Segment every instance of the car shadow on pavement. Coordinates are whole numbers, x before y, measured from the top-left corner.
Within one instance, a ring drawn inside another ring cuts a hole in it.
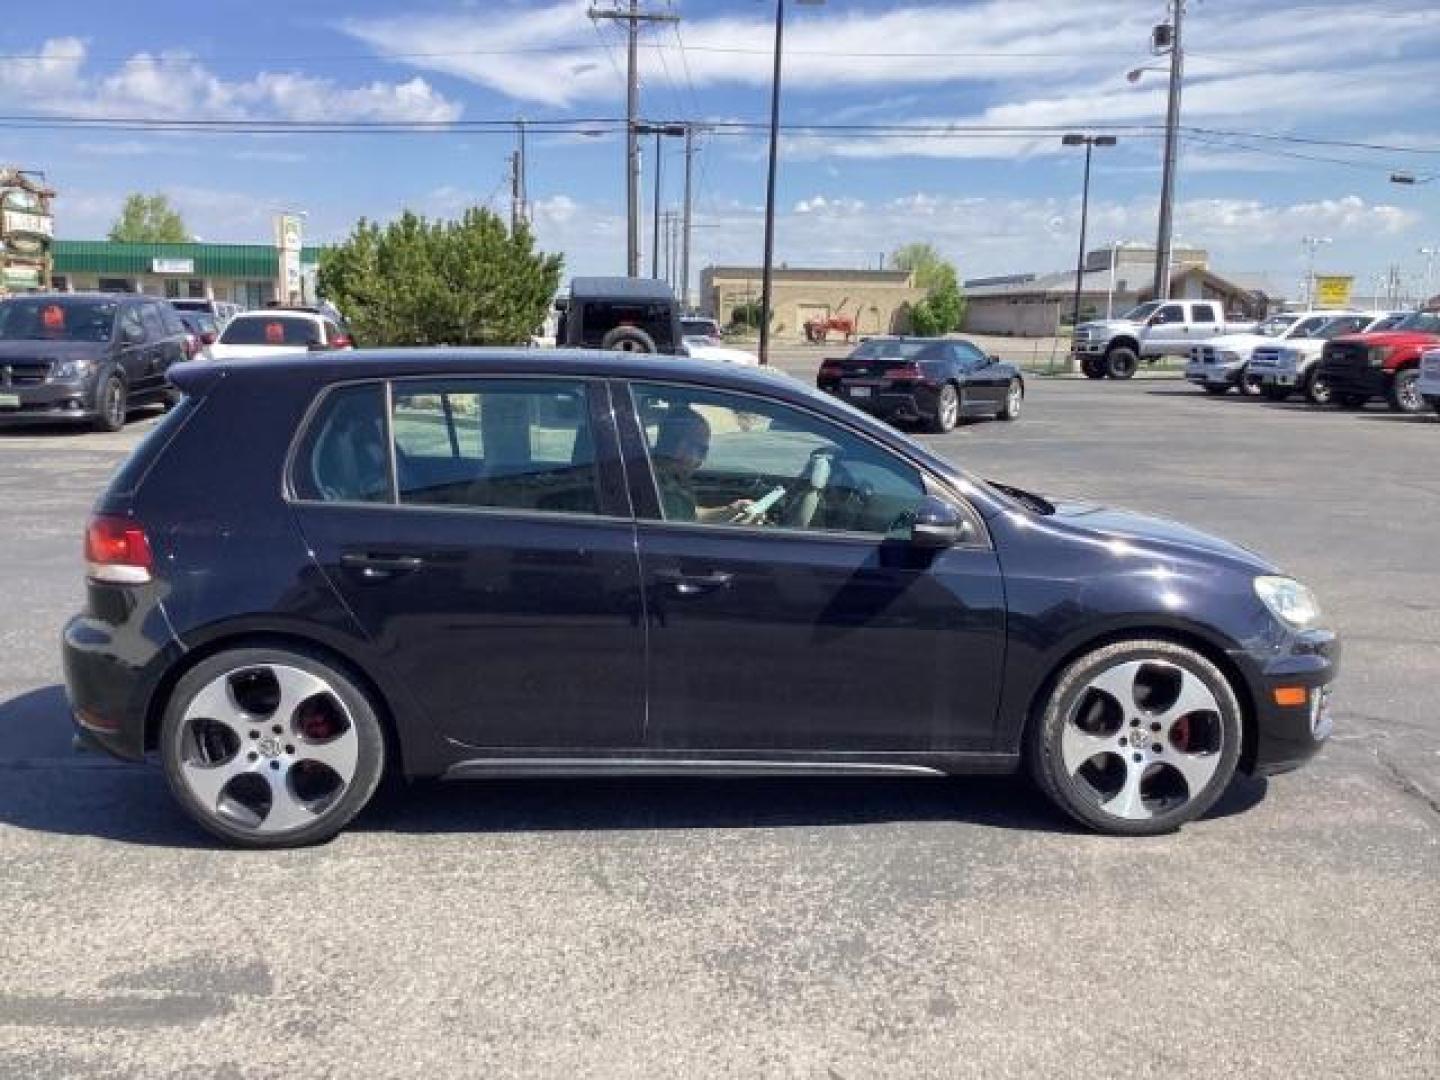
[[[1414,414],[1399,413],[1387,411],[1367,411],[1355,413],[1360,419],[1392,423],[1426,425],[1440,425],[1440,417],[1432,411]]]
[[[818,827],[913,822],[946,822],[1012,830],[1072,834],[1084,831],[1058,811],[1022,776],[979,776],[953,779],[817,778],[698,779],[679,777],[496,780],[383,784],[370,805],[349,827],[351,831],[415,834]],[[158,767],[115,761],[96,751],[75,751],[63,688],[49,685],[0,703],[0,826],[149,846],[204,849],[224,846],[189,821],[173,801]],[[1206,818],[1243,813],[1266,797],[1265,781],[1238,778]]]

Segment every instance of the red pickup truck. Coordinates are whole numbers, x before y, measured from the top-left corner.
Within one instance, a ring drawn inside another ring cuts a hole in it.
[[[1328,384],[1331,400],[1346,408],[1362,408],[1372,397],[1383,397],[1394,412],[1417,413],[1427,407],[1418,387],[1421,353],[1440,344],[1440,312],[1425,311],[1412,314],[1388,331],[1338,337],[1324,346],[1316,378]]]

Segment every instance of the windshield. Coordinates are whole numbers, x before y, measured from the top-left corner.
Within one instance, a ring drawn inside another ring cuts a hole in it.
[[[1149,316],[1161,306],[1159,302],[1152,301],[1141,304],[1127,312],[1122,318],[1127,321],[1142,322],[1146,320]]]
[[[191,311],[180,311],[179,316],[184,325],[193,332],[203,334],[217,332],[217,321],[208,313]]]
[[[281,346],[305,346],[322,341],[318,324],[314,320],[302,317],[269,316],[265,317],[237,318],[231,321],[219,339],[219,344],[232,345]]]
[[[851,359],[908,359],[916,355],[929,344],[929,342],[892,339],[874,339],[863,343],[850,354]]]
[[[1386,331],[1394,329],[1402,323],[1407,316],[1401,315],[1390,315],[1378,320],[1366,328],[1365,332],[1369,333]]]
[[[1342,335],[1360,332],[1366,323],[1364,317],[1354,316],[1347,316],[1329,320],[1309,334],[1309,338],[1329,340]]]
[[[1294,322],[1291,331],[1285,336],[1296,339],[1300,339],[1320,336],[1319,331],[1333,321],[1333,317],[1322,316],[1308,318]]]
[[[683,336],[688,337],[709,337],[718,336],[719,332],[718,325],[709,319],[681,319]]]
[[[0,304],[0,340],[32,340],[86,342],[107,342],[111,340],[118,304],[112,301],[56,301],[52,299],[11,299]]]
[[[1406,316],[1391,329],[1398,331],[1418,332],[1433,334],[1440,334],[1440,313],[1434,312],[1417,312]]]
[[[1297,321],[1295,316],[1280,315],[1271,317],[1263,321],[1254,332],[1258,335],[1268,337],[1279,337],[1284,335],[1285,331]]]

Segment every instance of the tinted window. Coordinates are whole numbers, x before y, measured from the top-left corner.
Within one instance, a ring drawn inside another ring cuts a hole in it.
[[[703,337],[719,335],[719,328],[717,323],[708,319],[681,319],[682,335]]]
[[[1346,334],[1354,333],[1362,329],[1366,321],[1365,317],[1361,316],[1334,318],[1313,331],[1310,336],[1314,338],[1330,339]]]
[[[183,335],[186,331],[186,325],[177,311],[169,307],[161,307],[160,312],[166,335]],[[207,318],[204,316],[197,316],[197,318]]]
[[[719,392],[635,383],[632,394],[644,429],[664,520],[671,521],[884,534],[896,527],[898,518],[917,507],[926,495],[920,472],[905,461],[828,421],[774,402]],[[752,507],[765,506],[760,517]]]
[[[908,359],[913,357],[930,344],[924,341],[913,341],[893,339],[872,339],[861,344],[850,354],[853,359]]]
[[[147,339],[151,341],[158,341],[167,336],[167,332],[160,308],[155,304],[146,304],[142,306],[141,316]]]
[[[383,388],[379,383],[338,389],[327,395],[311,421],[297,452],[291,480],[293,490],[299,498],[323,501],[390,502],[389,467],[385,432]]]
[[[598,514],[599,510],[595,449],[589,424],[585,384],[573,381],[457,379],[394,383],[394,436],[401,503]]]
[[[1316,331],[1320,330],[1326,323],[1330,321],[1330,317],[1322,316],[1308,318],[1298,321],[1293,327],[1288,336],[1297,339],[1314,336]]]
[[[957,342],[950,345],[951,352],[962,370],[970,371],[980,367],[985,358],[980,350],[966,342]]]
[[[1417,312],[1406,316],[1393,329],[1433,334],[1440,334],[1440,313],[1428,312]]]
[[[145,338],[144,328],[137,305],[128,305],[122,308],[119,318],[121,332],[129,342],[133,343],[141,341]]]
[[[57,301],[38,298],[10,299],[0,304],[0,340],[38,340],[108,342],[111,338],[118,304],[110,301]]]
[[[220,343],[230,345],[295,346],[302,347],[321,342],[319,325],[314,319],[294,316],[266,316],[262,317],[238,318],[228,324],[220,339]]]
[[[1154,317],[1153,325],[1184,322],[1184,312],[1182,306],[1175,304],[1162,306]]]
[[[1192,322],[1197,323],[1210,323],[1212,324],[1216,321],[1213,309],[1206,305],[1197,305],[1192,310]]]

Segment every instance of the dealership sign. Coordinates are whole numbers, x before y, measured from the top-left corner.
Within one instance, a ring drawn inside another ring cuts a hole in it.
[[[1350,305],[1353,277],[1349,276],[1316,276],[1315,281],[1316,308],[1345,308]]]

